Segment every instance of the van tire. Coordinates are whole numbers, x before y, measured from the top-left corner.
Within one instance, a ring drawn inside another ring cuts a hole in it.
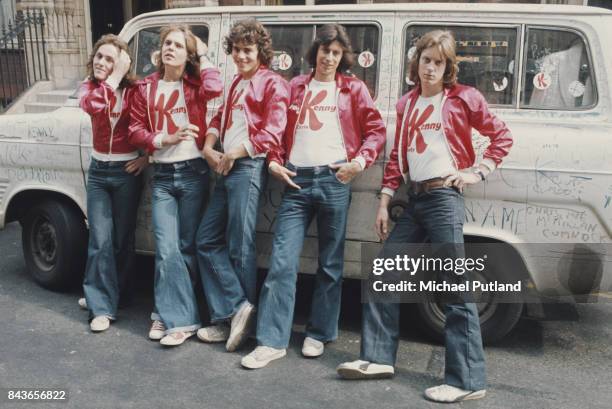
[[[524,303],[493,303],[485,305],[483,310],[479,311],[481,328],[481,335],[484,344],[493,344],[504,338],[514,327],[522,315],[523,307]],[[426,335],[438,342],[444,343],[444,313],[441,305],[433,301],[417,304],[417,307],[420,317],[421,328]]]
[[[84,271],[87,249],[87,231],[82,213],[72,205],[53,200],[47,200],[31,208],[22,221],[22,246],[27,269],[35,281],[44,288],[56,291],[65,291],[79,283]]]

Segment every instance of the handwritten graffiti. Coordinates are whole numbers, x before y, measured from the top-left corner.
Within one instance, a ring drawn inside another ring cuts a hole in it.
[[[22,166],[28,162],[30,157],[32,153],[26,146],[19,144],[13,144],[15,145],[6,144],[4,150],[0,151],[0,166],[7,167],[18,166]]]
[[[484,227],[494,227],[511,232],[515,234],[523,234],[526,228],[525,213],[525,207],[510,207],[500,206],[496,203],[490,202],[481,202],[467,201],[465,205],[465,219],[466,223],[472,223]]]
[[[62,177],[62,172],[54,169],[34,168],[9,168],[8,171],[8,176],[10,180],[17,181],[31,180],[46,184],[56,181]]]
[[[558,196],[567,196],[577,198],[581,197],[584,191],[584,182],[592,179],[588,177],[586,177],[541,171],[537,170],[536,173],[535,183],[532,190],[536,193],[542,194],[549,193]]]
[[[31,126],[28,130],[28,137],[32,139],[40,140],[45,139],[57,139],[54,134],[54,127],[45,126],[39,127]]]

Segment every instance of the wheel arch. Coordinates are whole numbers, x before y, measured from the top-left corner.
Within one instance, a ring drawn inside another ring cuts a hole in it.
[[[33,206],[46,200],[54,200],[70,206],[79,212],[85,220],[87,219],[85,203],[74,193],[50,187],[41,188],[40,185],[35,187],[25,187],[15,192],[9,197],[5,215],[4,224],[16,221],[21,221]]]

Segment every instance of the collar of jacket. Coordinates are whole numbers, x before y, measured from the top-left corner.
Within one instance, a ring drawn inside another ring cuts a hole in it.
[[[350,87],[347,79],[351,78],[338,72],[336,72],[335,76],[335,80],[337,88],[342,92],[350,92]],[[307,76],[305,75],[299,78],[297,85],[301,87],[306,87],[310,83],[312,79],[314,79],[315,72],[313,71]]]
[[[458,97],[464,100],[467,100],[465,92],[470,87],[457,83],[449,87],[445,86],[443,89],[445,98],[449,98]],[[409,99],[411,99],[421,94],[421,89],[420,85],[416,85],[413,89],[409,91],[408,95]]]
[[[249,80],[253,81],[266,74],[268,70],[267,66],[263,64],[260,64],[260,65],[255,73]],[[238,74],[235,75],[234,80],[233,82],[237,84],[239,81],[243,79],[242,75],[238,73]]]
[[[199,87],[201,83],[201,81],[200,76],[196,77],[191,76],[185,71],[182,76],[182,80],[187,83],[194,86]],[[146,77],[142,80],[146,83],[152,83],[157,82],[162,79],[160,73],[156,72]]]

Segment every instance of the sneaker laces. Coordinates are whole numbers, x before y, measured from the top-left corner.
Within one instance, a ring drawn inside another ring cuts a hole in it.
[[[165,326],[163,322],[159,320],[154,320],[151,327],[151,331],[155,330],[164,331],[166,330]]]
[[[277,350],[273,348],[265,346],[259,346],[255,348],[255,350],[249,355],[251,355],[257,360],[258,360],[262,357],[264,357],[269,354],[277,352]]]

